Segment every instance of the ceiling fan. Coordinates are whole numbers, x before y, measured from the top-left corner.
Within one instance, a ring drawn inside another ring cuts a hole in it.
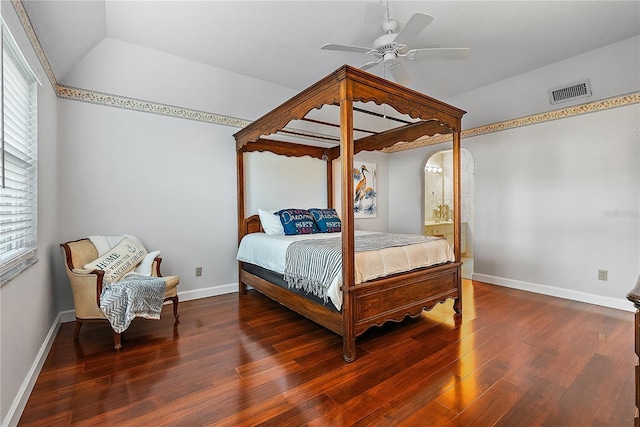
[[[395,81],[406,86],[412,81],[399,59],[404,58],[411,60],[422,57],[437,56],[453,59],[463,59],[471,49],[464,48],[412,47],[419,43],[416,37],[435,19],[430,15],[418,12],[413,14],[401,30],[396,33],[398,22],[392,18],[381,24],[385,34],[377,38],[371,48],[355,46],[332,44],[324,44],[320,49],[360,53],[370,55],[376,59],[361,66],[360,69],[366,70],[382,62],[388,67]]]

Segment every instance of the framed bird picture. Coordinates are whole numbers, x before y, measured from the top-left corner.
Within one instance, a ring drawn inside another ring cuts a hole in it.
[[[377,218],[377,172],[375,163],[355,161],[353,169],[354,201],[354,218]]]

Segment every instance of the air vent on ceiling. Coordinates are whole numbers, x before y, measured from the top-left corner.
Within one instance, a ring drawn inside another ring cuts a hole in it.
[[[588,97],[592,95],[589,80],[585,80],[578,83],[573,84],[569,86],[562,87],[549,90],[549,96],[551,104],[554,104],[574,99]]]

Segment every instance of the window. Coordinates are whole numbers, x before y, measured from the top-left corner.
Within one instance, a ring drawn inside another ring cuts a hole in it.
[[[1,109],[2,121],[0,128],[1,145],[0,158],[0,286],[29,266],[37,261],[37,177],[36,173],[37,131],[37,81],[8,30],[3,20],[2,25]]]

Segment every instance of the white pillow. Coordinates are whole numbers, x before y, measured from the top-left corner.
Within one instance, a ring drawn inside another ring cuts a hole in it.
[[[96,269],[105,271],[104,279],[112,283],[117,281],[128,272],[134,269],[144,258],[147,254],[146,250],[131,239],[124,237],[117,245],[95,260],[83,266],[84,270],[94,270]]]
[[[280,216],[275,214],[276,211],[267,211],[259,209],[258,208],[258,212],[262,227],[267,235],[283,235],[285,234],[283,226],[280,220]]]
[[[151,270],[153,262],[161,253],[161,251],[154,251],[147,254],[143,260],[137,266],[132,273],[147,276],[151,276],[152,272]]]

